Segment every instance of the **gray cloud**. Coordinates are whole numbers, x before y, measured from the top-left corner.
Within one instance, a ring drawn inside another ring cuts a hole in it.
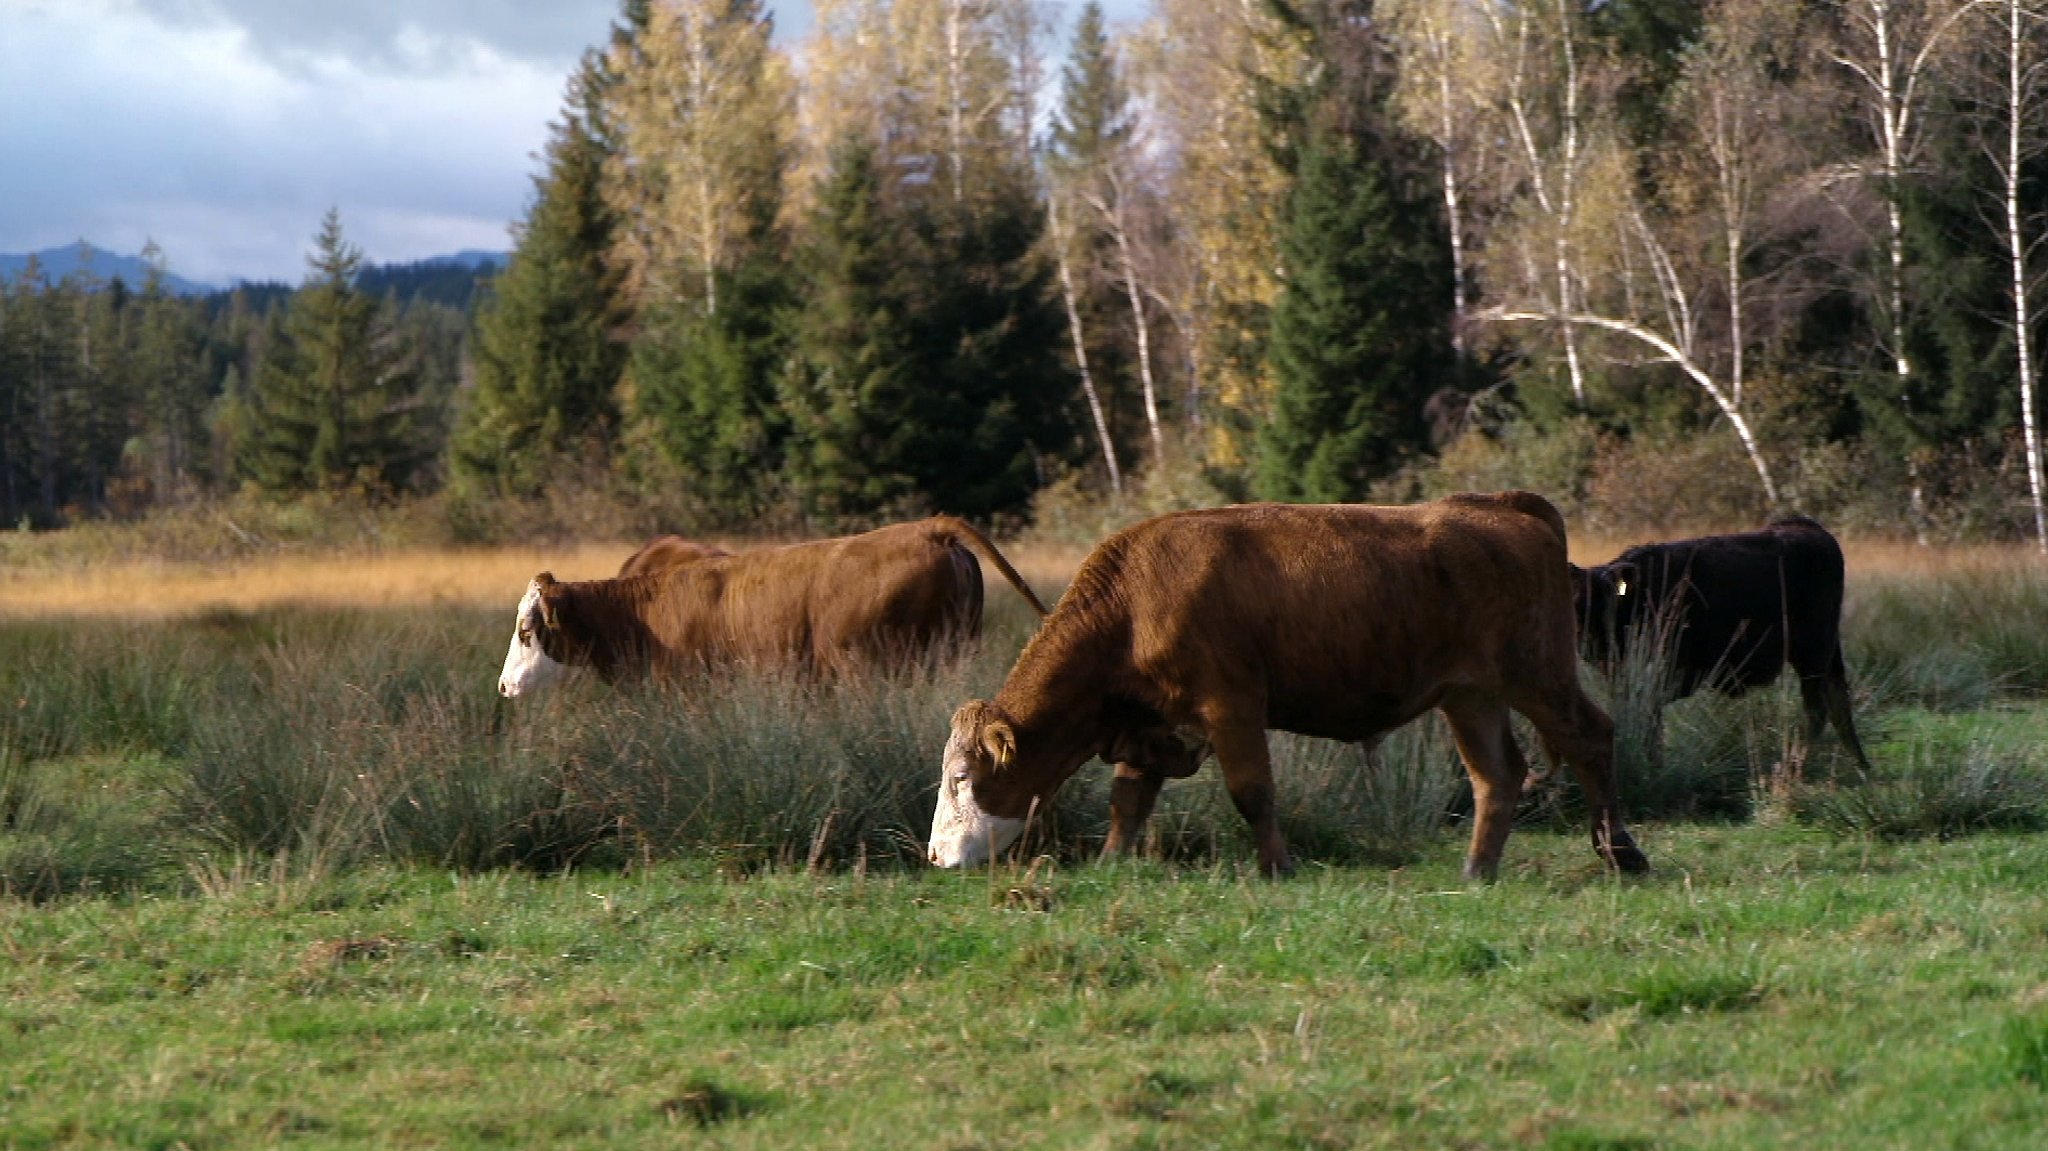
[[[42,3],[0,0],[0,108],[0,236],[0,251],[19,252],[84,240],[129,254],[154,237],[178,273],[195,279],[301,278],[304,252],[324,210],[338,205],[351,236],[375,260],[406,260],[467,247],[507,247],[506,229],[530,196],[531,175],[581,36],[569,43],[559,64],[517,58],[473,44],[448,68],[392,71],[362,64],[347,56],[321,56],[304,67],[285,67],[256,48],[254,38],[225,24],[166,24],[129,3]]]
[[[564,68],[586,48],[599,42],[620,6],[613,0],[138,0],[139,9],[172,27],[230,26],[245,32],[257,53],[289,66],[309,59],[344,58],[360,66],[393,70],[423,70],[447,66],[478,45],[511,58]]]

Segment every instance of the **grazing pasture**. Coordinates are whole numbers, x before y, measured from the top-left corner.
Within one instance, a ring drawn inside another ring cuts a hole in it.
[[[2048,1110],[2048,838],[1999,834],[1893,844],[1791,828],[1672,826],[1647,830],[1661,870],[1644,881],[1613,879],[1586,856],[1580,835],[1522,835],[1497,887],[1465,886],[1448,836],[1407,868],[1306,866],[1297,879],[1273,885],[1237,865],[1132,864],[977,873],[782,871],[740,879],[708,860],[569,875],[368,868],[314,882],[256,864],[202,873],[196,893],[162,898],[0,904],[0,1017],[10,1089],[0,1099],[0,1140],[17,1147],[493,1146],[808,1148],[1302,1147],[1659,1148],[2038,1147]]]
[[[286,557],[230,565],[9,563],[0,588],[0,1146],[670,1145],[680,1132],[727,1147],[1418,1146],[1652,1147],[2033,1146],[2048,1123],[2048,801],[2048,574],[2026,553],[1869,548],[1850,542],[1845,642],[1874,773],[1865,778],[1831,740],[1796,757],[1797,689],[1687,699],[1667,710],[1665,765],[1650,769],[1638,669],[1588,683],[1616,714],[1624,804],[1659,869],[1645,880],[1616,880],[1587,855],[1569,788],[1527,806],[1499,886],[1469,887],[1455,876],[1470,801],[1438,724],[1405,728],[1370,763],[1352,747],[1274,736],[1282,825],[1304,874],[1280,885],[1253,879],[1242,825],[1211,768],[1167,787],[1141,862],[1087,863],[1106,831],[1106,770],[1086,768],[1004,867],[951,876],[918,867],[947,716],[959,701],[993,692],[1033,621],[1015,597],[991,595],[981,651],[886,680],[827,687],[766,678],[502,701],[493,690],[508,615],[533,570],[607,574],[633,544],[565,551]],[[1050,593],[1076,556],[1023,551],[1020,567]]]

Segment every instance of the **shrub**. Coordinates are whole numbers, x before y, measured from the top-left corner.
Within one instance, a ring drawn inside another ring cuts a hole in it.
[[[2037,830],[2048,826],[2048,770],[1979,745],[1965,748],[1960,754],[1925,743],[1910,744],[1904,759],[1871,778],[1801,786],[1788,796],[1789,811],[1797,820],[1841,833],[1891,839],[1949,837],[1990,830]]]
[[[1177,445],[1165,461],[1126,478],[1126,490],[1120,498],[1100,489],[1099,481],[1081,471],[1069,471],[1036,493],[1031,504],[1031,527],[1020,543],[1089,548],[1119,530],[1144,519],[1176,511],[1221,506],[1235,502],[1216,476],[1200,462],[1191,444]]]

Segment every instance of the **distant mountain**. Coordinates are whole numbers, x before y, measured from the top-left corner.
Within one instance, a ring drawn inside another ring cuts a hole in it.
[[[424,302],[440,304],[466,310],[474,303],[479,291],[495,277],[509,259],[506,253],[467,250],[450,255],[433,257],[409,263],[365,265],[356,282],[359,289],[376,296],[391,296],[401,302]]]
[[[77,272],[87,272],[102,280],[120,279],[131,289],[140,290],[148,278],[150,266],[138,256],[117,255],[80,241],[67,246],[40,251],[32,254],[0,254],[0,279],[12,281],[18,278],[32,258],[37,261],[47,282],[54,284]],[[165,290],[178,295],[203,295],[219,290],[213,285],[197,282],[167,272],[164,278]]]
[[[501,271],[510,261],[510,252],[466,249],[451,254],[431,257],[416,262],[425,265],[452,264],[475,270],[487,268]]]
[[[357,286],[377,296],[393,295],[402,302],[418,300],[468,308],[481,288],[510,261],[510,252],[468,249],[411,262],[364,265]],[[54,284],[83,269],[104,282],[120,278],[130,289],[139,290],[146,281],[150,268],[140,257],[114,254],[83,242],[32,253],[48,283]],[[288,294],[296,285],[242,281],[226,287],[194,281],[167,272],[163,282],[170,293],[187,296],[225,295],[238,287],[264,298]],[[0,280],[13,281],[23,272],[32,255],[0,253]]]

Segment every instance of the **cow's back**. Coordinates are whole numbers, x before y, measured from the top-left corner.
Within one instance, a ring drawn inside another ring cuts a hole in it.
[[[982,595],[980,571],[971,554],[916,524],[902,524],[855,536],[769,548],[703,559],[658,577],[667,581],[651,623],[674,664],[736,663],[827,672],[870,661],[891,661],[921,654],[944,636],[979,624]]]
[[[1632,564],[1640,582],[1640,611],[1660,615],[1664,629],[1676,629],[1672,658],[1678,695],[1688,694],[1713,681],[1735,691],[1775,681],[1788,661],[1802,668],[1824,667],[1837,646],[1845,579],[1844,561],[1838,543],[1816,521],[1794,516],[1756,531],[1631,547],[1613,562]]]
[[[978,633],[985,600],[981,568],[972,553],[942,528],[929,521],[917,521],[833,541],[812,590],[813,643],[818,660],[892,660],[917,656],[952,637]]]
[[[1447,689],[1462,685],[1494,690],[1540,678],[1575,675],[1574,633],[1561,518],[1540,496],[1505,492],[1499,496],[1469,496],[1412,507],[1253,505],[1165,516],[1139,525],[1106,544],[1130,621],[1129,649],[1136,677],[1155,697],[1144,702],[1180,722],[1191,700],[1252,693],[1262,698],[1272,726],[1330,738],[1357,739],[1391,728],[1436,705]]]
[[[706,559],[726,556],[730,554],[723,549],[671,534],[657,537],[649,542],[623,562],[617,574],[619,578],[658,575],[674,569]]]

